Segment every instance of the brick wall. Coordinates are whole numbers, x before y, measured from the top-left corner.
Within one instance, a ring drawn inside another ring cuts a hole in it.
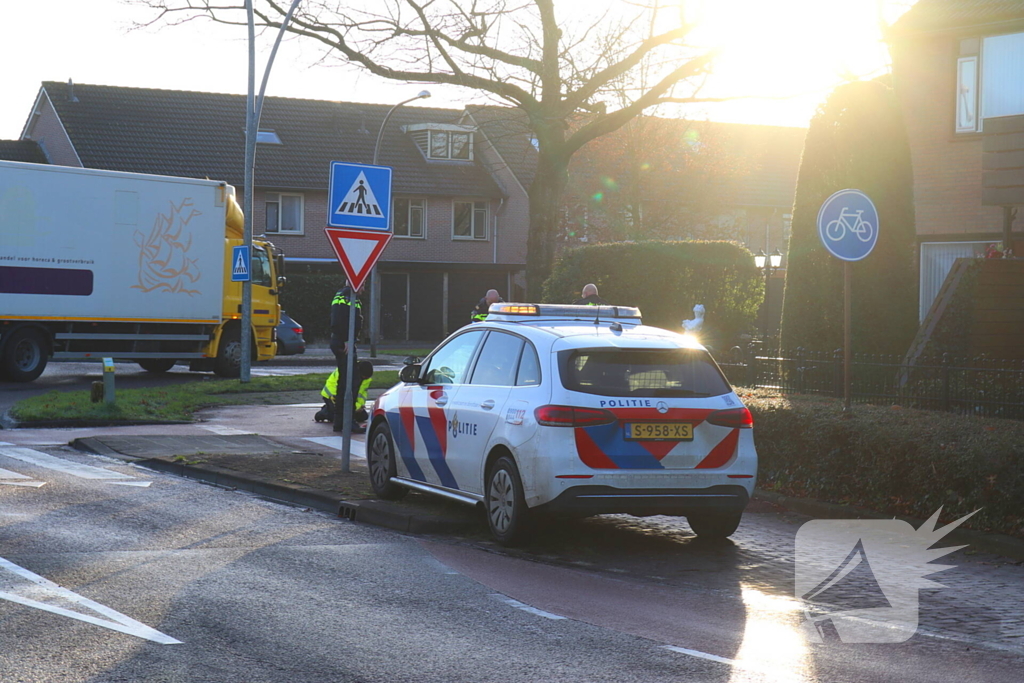
[[[902,105],[912,155],[917,233],[921,235],[938,234],[960,234],[1001,231],[1002,226],[1001,208],[982,206],[982,136],[978,134],[954,134],[956,83],[956,61],[959,55],[959,38],[946,35],[905,39],[893,47],[894,83]]]
[[[51,103],[48,95],[43,90],[24,137],[35,141],[41,145],[52,164],[67,166],[79,167],[83,165],[76,152]]]

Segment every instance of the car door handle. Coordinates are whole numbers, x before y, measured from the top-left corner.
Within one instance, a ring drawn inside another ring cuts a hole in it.
[[[448,399],[446,395],[442,395],[442,396],[435,400],[435,404],[440,407],[442,407],[446,405],[448,401]]]
[[[480,404],[480,407],[485,410],[492,410],[495,405],[495,401],[489,399]]]

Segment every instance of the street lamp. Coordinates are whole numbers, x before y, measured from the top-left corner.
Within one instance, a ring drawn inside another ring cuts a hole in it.
[[[370,358],[377,358],[376,349],[379,333],[380,303],[380,287],[376,264],[371,271],[370,280],[371,299],[370,314]],[[378,164],[379,150],[386,125],[394,112],[400,107],[418,99],[425,99],[431,97],[431,92],[424,90],[413,97],[398,103],[391,108],[384,118],[379,130],[374,149],[372,164],[376,166]]]
[[[765,274],[765,294],[762,317],[763,318],[762,331],[763,337],[767,339],[768,333],[768,318],[769,284],[771,273],[780,267],[783,255],[777,248],[772,254],[766,255],[764,250],[760,250],[754,257],[755,266]]]

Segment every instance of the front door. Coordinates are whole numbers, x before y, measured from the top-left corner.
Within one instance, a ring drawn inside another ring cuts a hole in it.
[[[408,341],[408,311],[409,279],[407,273],[383,273],[381,277],[381,306],[380,317],[382,338],[393,341]]]

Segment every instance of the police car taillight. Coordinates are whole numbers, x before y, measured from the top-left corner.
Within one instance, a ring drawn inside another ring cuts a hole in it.
[[[705,422],[712,425],[733,428],[752,428],[753,424],[753,420],[752,415],[746,407],[719,410],[714,412],[705,417]]]
[[[538,424],[546,426],[567,427],[588,427],[614,423],[617,419],[610,411],[596,409],[557,405],[546,405],[537,408],[534,412]]]

